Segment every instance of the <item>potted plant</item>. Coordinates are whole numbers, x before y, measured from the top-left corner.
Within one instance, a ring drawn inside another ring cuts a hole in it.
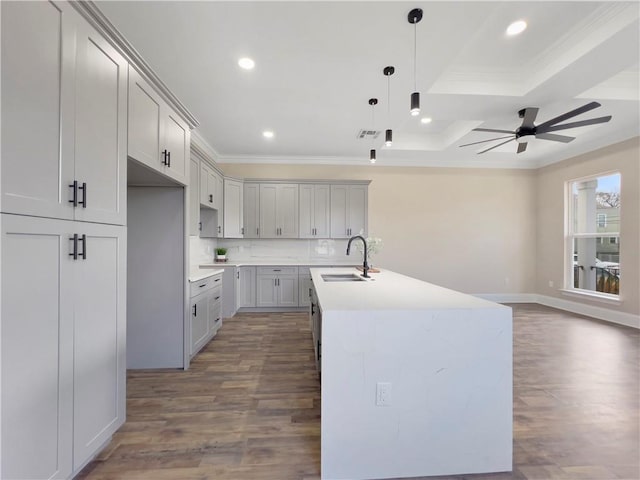
[[[216,248],[215,251],[216,257],[216,261],[222,262],[226,262],[226,257],[227,249],[225,248]]]

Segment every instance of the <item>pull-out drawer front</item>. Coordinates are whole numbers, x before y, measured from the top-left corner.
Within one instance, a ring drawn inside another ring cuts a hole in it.
[[[222,274],[217,274],[198,281],[190,283],[190,296],[191,298],[213,288],[220,287],[222,284]]]
[[[290,267],[292,266],[282,267],[275,266],[273,267],[257,267],[257,275],[298,275],[298,266]]]

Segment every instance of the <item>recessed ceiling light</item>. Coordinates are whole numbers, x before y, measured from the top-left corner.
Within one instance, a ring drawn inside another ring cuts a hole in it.
[[[514,22],[509,25],[505,33],[509,36],[514,36],[519,34],[523,32],[527,27],[527,23],[523,20],[519,20]]]
[[[238,61],[238,65],[242,68],[248,70],[254,69],[255,63],[251,58],[243,57],[245,58],[240,58]]]
[[[265,131],[264,130],[263,135],[264,137],[270,139],[274,137],[274,132],[272,131],[267,131],[269,130]]]
[[[426,124],[431,123],[432,121],[432,119],[428,117],[424,117],[421,119],[421,123]]]

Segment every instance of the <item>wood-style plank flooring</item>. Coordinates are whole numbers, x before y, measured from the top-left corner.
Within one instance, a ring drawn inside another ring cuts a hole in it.
[[[105,451],[76,477],[83,480],[122,479],[310,480],[320,478],[320,393],[306,313],[240,314],[226,322],[216,338],[196,357],[189,371],[135,371],[128,374],[127,421]],[[509,473],[428,478],[435,479],[503,480],[512,479],[546,480],[551,479],[635,480],[640,478],[639,332],[537,305],[521,304],[514,307],[514,471]]]

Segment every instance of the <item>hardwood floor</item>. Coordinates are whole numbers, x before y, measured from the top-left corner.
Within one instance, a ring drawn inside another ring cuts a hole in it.
[[[216,338],[197,356],[189,371],[138,371],[128,373],[127,422],[114,437],[109,447],[76,478],[85,480],[118,479],[312,480],[320,476],[320,389],[313,361],[313,350],[306,313],[241,314],[226,322]],[[640,332],[537,305],[521,304],[514,307],[514,471],[509,473],[428,478],[435,479],[503,480],[512,479],[552,479],[635,480],[640,478],[639,404],[640,352]]]

